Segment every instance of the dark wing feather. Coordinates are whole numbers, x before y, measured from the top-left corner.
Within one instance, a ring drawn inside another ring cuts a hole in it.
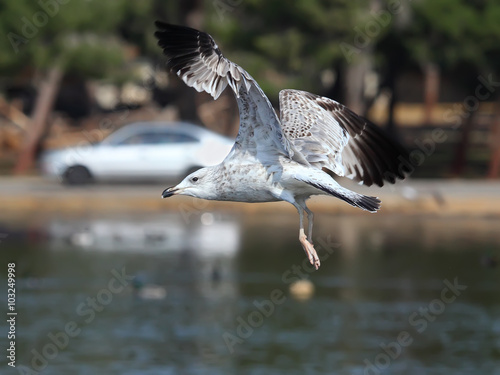
[[[156,25],[158,29],[155,33],[159,46],[163,48],[164,54],[168,57],[167,68],[176,74],[189,86],[200,92],[205,91],[217,99],[228,84],[238,97],[241,85],[245,83],[247,91],[253,78],[244,70],[224,57],[214,40],[209,34],[187,27],[167,24],[156,20]]]
[[[334,100],[298,90],[282,90],[280,94],[280,108],[282,127],[284,132],[298,151],[315,167],[357,180],[369,186],[373,184],[383,187],[384,181],[393,183],[398,179],[404,179],[406,174],[410,172],[407,166],[408,152],[397,142],[392,139],[379,128]]]
[[[158,29],[155,33],[159,45],[168,59],[167,64],[168,69],[175,73],[189,86],[200,92],[205,91],[217,99],[225,88],[229,85],[236,96],[240,114],[240,127],[234,149],[243,151],[255,155],[260,154],[263,158],[274,153],[293,157],[294,152],[287,139],[283,136],[279,121],[270,102],[256,82],[247,72],[237,65],[224,57],[214,40],[209,34],[187,27],[167,24],[156,20],[156,25]]]

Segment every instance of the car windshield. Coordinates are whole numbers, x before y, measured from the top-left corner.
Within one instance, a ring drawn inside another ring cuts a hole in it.
[[[190,143],[199,142],[199,140],[189,135],[173,132],[146,132],[142,133],[134,134],[116,143],[118,145],[142,145],[140,144],[149,145],[163,144],[182,143]]]

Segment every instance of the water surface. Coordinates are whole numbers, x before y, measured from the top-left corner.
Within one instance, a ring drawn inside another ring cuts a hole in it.
[[[298,242],[297,217],[278,213],[264,216],[230,216],[226,213],[198,213],[186,217],[176,213],[153,217],[138,216],[34,219],[14,225],[4,218],[0,231],[6,234],[0,244],[2,295],[6,295],[7,263],[16,262],[17,278],[16,370],[9,368],[5,356],[0,359],[3,373],[22,373],[21,369],[31,368],[47,374],[118,374],[122,375],[155,374],[500,374],[500,268],[494,265],[500,254],[500,219],[490,218],[469,220],[453,218],[357,215],[353,216],[317,215],[314,240],[324,259],[319,271],[312,273]],[[291,284],[300,279],[311,281],[302,284],[304,291],[314,287],[314,292],[301,298],[290,292]],[[0,341],[4,349],[7,345],[7,326],[3,318]]]

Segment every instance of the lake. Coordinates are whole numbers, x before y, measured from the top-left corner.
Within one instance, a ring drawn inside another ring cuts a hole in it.
[[[296,214],[239,215],[199,211],[188,213],[168,212],[163,215],[128,215],[97,217],[32,217],[23,221],[0,220],[1,298],[7,311],[7,264],[15,263],[16,286],[15,349],[15,368],[10,368],[5,354],[9,346],[7,316],[1,322],[2,374],[118,374],[123,375],[168,374],[500,374],[500,266],[500,218],[465,219],[446,217],[394,215],[330,215],[322,213],[316,216],[314,240],[323,262],[319,271],[312,271],[298,241],[298,218]]]

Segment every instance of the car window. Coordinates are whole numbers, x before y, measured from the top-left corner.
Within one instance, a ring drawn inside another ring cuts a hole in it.
[[[188,143],[199,142],[199,140],[189,135],[171,132],[148,132],[144,133],[135,134],[117,143],[120,145],[138,145],[142,144],[147,145],[170,144],[181,143]]]

